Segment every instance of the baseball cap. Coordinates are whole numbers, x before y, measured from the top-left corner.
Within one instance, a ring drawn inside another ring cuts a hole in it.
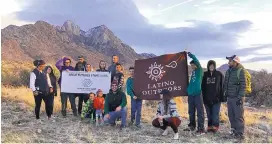
[[[226,58],[226,59],[236,61],[234,62],[240,63],[240,58],[238,56],[234,55],[233,56],[227,57]]]

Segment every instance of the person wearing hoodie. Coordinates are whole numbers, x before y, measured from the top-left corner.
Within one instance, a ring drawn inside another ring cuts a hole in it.
[[[110,124],[113,126],[117,125],[116,124],[116,121],[118,117],[121,117],[121,125],[120,130],[121,130],[126,127],[127,108],[126,105],[127,105],[127,101],[125,93],[119,90],[117,82],[113,82],[111,85],[111,89],[107,95],[105,99],[104,110],[104,115],[105,113],[104,120],[105,124]]]
[[[140,124],[141,118],[142,103],[142,99],[137,98],[136,94],[135,96],[134,87],[134,67],[131,67],[129,68],[130,76],[127,80],[126,85],[127,93],[131,98],[131,121],[129,125],[133,125],[135,123],[133,122],[137,122],[135,124],[135,125],[137,128],[141,128]],[[136,121],[135,120],[136,117]]]
[[[45,61],[41,60],[35,60],[33,63],[35,67],[35,68],[30,74],[30,80],[29,87],[33,92],[34,97],[35,101],[35,111],[36,119],[40,121],[40,109],[42,101],[43,100],[45,104],[45,108],[48,119],[50,119],[52,114],[50,104],[48,100],[48,94],[53,92],[53,87],[51,84],[50,79],[48,79],[48,74],[44,73],[45,63]]]
[[[52,67],[50,66],[46,66],[44,70],[44,71],[47,75],[47,79],[50,79],[51,84],[53,88],[53,92],[50,92],[48,98],[48,103],[50,104],[50,108],[51,112],[49,112],[53,114],[54,102],[54,97],[57,96],[57,79],[55,75]]]
[[[118,63],[116,65],[116,72],[114,76],[113,77],[113,83],[115,80],[118,84],[118,88],[122,91],[123,91],[124,81],[124,75],[122,71],[122,65]]]
[[[189,52],[187,52],[189,57],[193,59],[192,60],[190,63],[192,70],[191,79],[189,85],[187,89],[188,95],[188,103],[189,117],[190,123],[188,124],[188,128],[184,129],[186,131],[194,131],[196,127],[196,123],[195,114],[197,110],[197,115],[198,125],[196,133],[196,136],[199,136],[205,134],[204,125],[204,112],[203,99],[201,93],[201,86],[203,74],[203,70],[199,61],[196,57],[196,56]]]
[[[108,67],[108,70],[111,74],[111,83],[113,80],[113,78],[116,73],[116,65],[119,61],[119,57],[117,55],[113,55],[112,58],[112,65]]]
[[[219,117],[221,102],[225,102],[223,100],[223,74],[219,71],[216,70],[216,62],[212,60],[210,60],[207,65],[207,70],[204,74],[202,81],[202,91],[203,99],[207,115],[208,119],[208,125],[207,132],[217,132],[219,128]]]
[[[61,95],[62,110],[62,112],[61,110],[63,116],[66,117],[67,99],[68,101],[68,97],[69,99],[74,116],[77,116],[77,111],[75,101],[75,95],[71,93],[67,93],[61,92],[60,97]],[[65,56],[63,57],[55,63],[57,64],[55,65],[60,72],[60,77],[58,81],[58,83],[60,87],[61,90],[61,82],[62,76],[62,72],[65,71],[70,72],[68,71],[73,71],[75,70],[74,67],[71,66],[71,58],[65,57]]]
[[[228,114],[231,127],[230,137],[233,137],[241,140],[244,139],[244,131],[245,127],[244,116],[244,106],[243,108],[244,102],[244,98],[246,91],[246,78],[244,68],[240,63],[240,59],[238,56],[235,55],[228,57],[225,58],[229,60],[228,64],[229,68],[226,72],[224,82],[224,97],[227,97],[227,100]],[[238,70],[241,69],[240,74],[238,79]]]
[[[99,62],[99,69],[95,70],[98,72],[108,72],[108,70],[106,70],[106,62],[102,60]]]

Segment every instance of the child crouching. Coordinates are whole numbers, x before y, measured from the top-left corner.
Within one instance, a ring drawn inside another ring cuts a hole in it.
[[[90,118],[90,122],[93,123],[95,122],[95,113],[94,104],[95,94],[91,92],[90,94],[89,92],[89,98],[88,100],[84,105],[81,115],[81,120],[83,120],[85,118]]]
[[[97,92],[97,96],[94,100],[94,106],[96,113],[95,111],[96,115],[96,126],[102,125],[103,124],[103,120],[104,106],[104,100],[103,93],[101,89],[100,88]]]

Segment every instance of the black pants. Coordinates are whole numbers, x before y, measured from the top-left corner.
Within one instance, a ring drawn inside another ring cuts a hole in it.
[[[78,113],[81,114],[82,109],[83,101],[86,103],[87,102],[89,98],[88,95],[84,94],[78,94],[77,96],[79,97],[78,104]]]
[[[48,103],[50,107],[51,113],[52,114],[53,114],[54,104],[54,93],[50,94],[49,93],[48,99]]]
[[[35,111],[36,119],[39,119],[40,117],[40,109],[42,101],[43,100],[45,104],[45,108],[47,116],[50,117],[51,117],[52,113],[51,106],[49,100],[50,102],[50,99],[47,93],[40,93],[36,96],[34,96],[35,102]]]
[[[75,97],[74,94],[70,93],[61,93],[61,98],[62,108],[62,112],[65,112],[66,113],[67,103],[68,97],[71,105],[71,108],[74,114],[77,114],[75,101]]]

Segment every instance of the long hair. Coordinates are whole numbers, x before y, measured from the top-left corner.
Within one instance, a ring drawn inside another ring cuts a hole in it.
[[[169,104],[170,100],[174,97],[169,94],[171,93],[166,93],[168,94],[163,94],[162,103],[164,107],[164,115],[167,115],[169,107]]]
[[[49,67],[51,69],[51,73],[48,75],[51,77],[55,79],[56,79],[56,76],[55,76],[53,68],[50,66],[46,66],[44,70],[44,73],[47,74],[47,71]]]
[[[102,59],[99,63],[99,69],[102,70],[101,65],[101,63],[105,63],[105,68],[102,69],[106,69],[106,62],[103,60]]]

